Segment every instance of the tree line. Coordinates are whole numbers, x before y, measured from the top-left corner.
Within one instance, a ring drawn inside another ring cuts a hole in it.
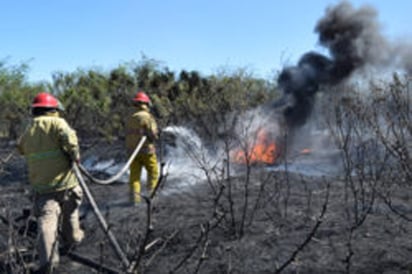
[[[219,133],[219,124],[228,115],[237,111],[243,111],[252,108],[278,96],[276,85],[271,81],[255,77],[243,69],[228,73],[223,71],[214,75],[205,76],[196,71],[185,71],[175,72],[154,60],[143,57],[140,61],[126,63],[107,71],[102,71],[97,69],[77,70],[73,72],[55,72],[52,76],[52,81],[35,83],[29,82],[27,77],[29,66],[24,64],[14,66],[0,61],[0,118],[2,122],[0,126],[0,137],[8,139],[14,139],[18,137],[28,120],[31,100],[39,91],[46,91],[51,93],[59,99],[65,107],[64,116],[77,132],[81,138],[123,138],[125,120],[131,111],[131,100],[136,92],[141,89],[148,93],[152,101],[152,109],[161,127],[171,124],[178,125],[186,125],[197,130],[200,135],[210,140],[217,138]]]

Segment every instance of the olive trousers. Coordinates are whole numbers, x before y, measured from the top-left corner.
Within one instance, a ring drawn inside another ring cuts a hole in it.
[[[57,265],[59,261],[58,244],[58,236],[60,231],[61,240],[62,244],[67,246],[80,243],[84,237],[84,233],[80,226],[79,213],[79,209],[83,196],[82,188],[79,185],[73,188],[57,192],[42,194],[36,194],[35,203],[35,214],[38,220],[39,234],[39,242],[38,249],[40,267],[48,266],[53,267]]]

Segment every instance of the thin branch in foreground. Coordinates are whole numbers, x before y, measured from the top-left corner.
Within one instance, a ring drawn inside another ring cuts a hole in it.
[[[311,242],[315,235],[319,227],[323,221],[323,218],[327,210],[327,208],[329,201],[330,187],[330,183],[328,183],[327,186],[327,190],[325,200],[323,204],[321,212],[315,224],[310,232],[304,240],[294,251],[291,255],[280,267],[276,269],[275,273],[280,273],[289,265],[295,260],[297,256],[304,248],[306,246]]]
[[[161,247],[157,250],[154,253],[147,261],[145,264],[146,268],[147,267],[151,264],[161,251],[165,249],[168,243],[177,235],[179,231],[177,230],[175,230],[163,243]]]
[[[147,205],[147,212],[146,216],[147,216],[145,232],[140,245],[137,253],[134,260],[131,261],[127,270],[127,273],[135,273],[140,264],[141,259],[145,253],[146,249],[145,250],[149,237],[149,236],[153,230],[152,223],[152,202],[151,198],[150,198],[143,195],[142,196],[145,201]]]
[[[134,258],[129,265],[127,269],[127,273],[134,273],[138,269],[141,260],[147,250],[146,247],[149,237],[151,233],[154,229],[152,224],[153,206],[153,200],[157,192],[161,186],[166,180],[168,175],[165,169],[166,164],[162,162],[161,167],[161,171],[156,185],[149,197],[142,195],[141,196],[146,203],[147,208],[146,213],[146,226],[144,235],[142,239],[142,243],[141,243],[137,253]]]
[[[196,241],[196,242],[191,249],[183,259],[168,273],[174,273],[192,256],[199,247],[202,240],[204,236],[204,233],[202,228],[200,235]]]

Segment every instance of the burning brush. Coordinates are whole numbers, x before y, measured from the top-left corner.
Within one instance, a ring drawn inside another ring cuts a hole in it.
[[[348,2],[344,1],[328,8],[324,16],[316,24],[315,31],[319,36],[319,44],[329,50],[327,55],[311,51],[303,54],[296,65],[286,67],[280,72],[277,83],[279,88],[284,94],[282,98],[270,104],[271,111],[267,111],[268,116],[272,113],[281,113],[281,118],[273,123],[281,123],[283,129],[288,132],[286,143],[290,145],[294,142],[294,138],[300,128],[305,125],[312,113],[316,99],[316,94],[321,91],[325,92],[345,89],[332,89],[344,83],[357,73],[361,72],[369,67],[383,67],[393,64],[394,60],[406,60],[396,64],[410,73],[411,69],[410,49],[396,52],[397,58],[391,58],[394,48],[405,48],[400,46],[394,47],[380,34],[380,26],[376,19],[377,12],[370,6],[364,6],[356,9]],[[283,145],[277,142],[263,130],[256,133],[256,140],[244,145],[239,149],[235,149],[231,154],[232,161],[238,163],[259,163],[274,164],[283,153],[279,148],[285,149]],[[300,151],[299,155],[307,155],[312,152],[308,149]]]
[[[260,163],[272,165],[276,163],[276,161],[279,156],[279,150],[276,143],[275,138],[272,137],[270,133],[263,129],[261,129],[256,132],[256,139],[246,143],[242,146],[235,149],[230,152],[230,156],[231,162],[241,164],[255,164]]]

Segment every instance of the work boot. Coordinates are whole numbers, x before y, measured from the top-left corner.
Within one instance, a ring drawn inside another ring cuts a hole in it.
[[[59,253],[64,256],[68,254],[70,252],[75,250],[77,246],[81,243],[84,238],[84,232],[82,229],[78,229],[78,230],[74,232],[72,238],[74,239],[71,241],[67,242],[67,241],[63,243],[61,247],[59,249]]]
[[[78,230],[73,233],[73,240],[74,244],[78,245],[79,244],[82,242],[85,236],[85,234],[83,230],[79,228]]]

